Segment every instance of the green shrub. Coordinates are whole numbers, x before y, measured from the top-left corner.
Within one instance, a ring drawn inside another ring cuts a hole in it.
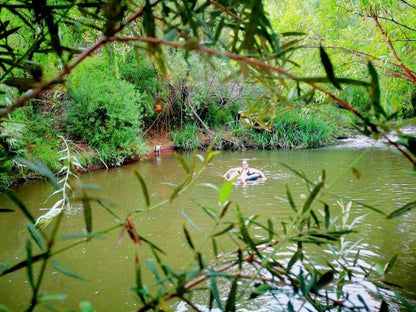
[[[109,162],[120,163],[131,151],[140,150],[141,127],[142,123],[144,96],[135,89],[134,85],[126,81],[118,80],[114,72],[114,68],[109,66],[104,60],[93,58],[83,64],[71,74],[69,87],[70,89],[69,96],[71,100],[68,105],[68,110],[65,115],[67,126],[68,137],[73,140],[86,142],[100,153],[103,159]]]
[[[208,126],[216,128],[233,121],[233,116],[229,109],[225,108],[221,108],[214,104],[212,104],[208,106],[208,110],[205,118],[205,122],[206,122]]]
[[[137,55],[134,50],[132,50],[124,56],[122,60],[118,65],[121,78],[122,79],[132,84],[136,90],[141,94],[141,105],[143,109],[143,114],[144,116],[143,121],[147,125],[153,123],[155,112],[155,101],[165,101],[168,96],[168,85],[161,79],[152,63],[145,58],[145,56]]]
[[[200,130],[198,126],[194,124],[190,125],[189,125],[182,131],[177,130],[171,132],[171,137],[174,145],[175,145],[186,150],[191,150],[196,149],[200,146],[200,142],[198,138],[198,134]]]

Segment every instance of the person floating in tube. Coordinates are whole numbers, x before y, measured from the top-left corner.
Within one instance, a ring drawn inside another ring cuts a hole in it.
[[[260,178],[264,180],[268,179],[264,176],[264,173],[257,169],[251,168],[249,168],[249,164],[246,160],[242,161],[242,167],[240,168],[232,168],[227,171],[223,176],[226,181],[229,181],[233,179],[238,175],[237,181],[242,185],[247,184],[248,179],[249,180],[254,180]]]

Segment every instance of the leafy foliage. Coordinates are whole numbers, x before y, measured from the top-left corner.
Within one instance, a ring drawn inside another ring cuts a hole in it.
[[[124,81],[117,80],[112,69],[108,67],[106,61],[98,59],[93,59],[81,65],[78,70],[71,75],[69,96],[73,101],[68,105],[68,109],[65,115],[67,128],[72,140],[87,142],[102,155],[106,161],[121,163],[131,150],[139,152],[141,147],[141,123],[143,110],[142,97],[135,89],[133,85]]]

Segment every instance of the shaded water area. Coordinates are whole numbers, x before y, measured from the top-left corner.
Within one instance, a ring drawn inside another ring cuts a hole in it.
[[[218,208],[218,196],[215,190],[205,185],[210,183],[220,188],[223,182],[221,175],[230,168],[239,166],[243,159],[249,160],[251,166],[263,171],[269,179],[263,185],[233,186],[231,197],[246,215],[257,214],[263,219],[288,220],[294,213],[288,204],[278,198],[286,198],[286,183],[290,189],[296,202],[301,203],[307,193],[304,182],[281,163],[303,172],[315,182],[325,168],[328,183],[335,182],[327,196],[334,214],[340,210],[335,198],[331,198],[332,193],[355,199],[389,213],[416,199],[416,177],[405,173],[411,169],[410,164],[401,156],[385,149],[377,147],[368,152],[355,167],[362,175],[359,179],[348,169],[344,175],[339,177],[364,150],[365,145],[344,145],[312,150],[294,150],[227,152],[220,153],[194,186],[171,203],[144,214],[131,214],[139,233],[156,244],[165,251],[168,257],[164,258],[170,265],[179,268],[187,266],[193,257],[183,238],[182,223],[191,220],[203,231],[210,229],[211,221],[200,205]],[[142,262],[154,257],[149,250],[133,244],[127,236],[118,244],[120,228],[101,237],[79,245],[54,257],[60,265],[73,272],[88,277],[88,281],[82,281],[66,276],[49,266],[42,290],[47,294],[68,294],[64,306],[76,309],[80,301],[89,300],[97,311],[133,311],[139,306],[130,289],[135,286],[135,255],[137,251]],[[402,289],[398,291],[411,302],[416,303],[416,233],[415,228],[416,214],[413,210],[396,220],[389,220],[367,208],[353,203],[353,217],[366,215],[358,224],[359,233],[351,238],[362,240],[362,255],[369,267],[376,262],[383,266],[397,250],[400,254],[393,271],[387,275],[388,282],[400,285]],[[166,198],[172,193],[173,185],[179,183],[186,175],[179,162],[172,154],[151,158],[120,168],[81,175],[82,183],[99,185],[100,189],[92,192],[96,196],[108,200],[109,204],[123,220],[130,211],[144,208],[144,201],[140,185],[133,171],[139,171],[146,180],[152,205]],[[0,213],[0,262],[9,261],[11,265],[25,259],[27,231],[25,225],[26,219],[17,208],[15,213]],[[0,278],[0,301],[16,312],[27,307],[30,292],[25,269]],[[24,185],[16,189],[16,195],[24,202],[36,218],[46,212],[40,208],[52,207],[53,201],[44,203],[51,191],[51,187],[45,182]],[[79,233],[83,231],[83,217],[80,204],[76,202],[71,213],[65,216],[60,234]],[[93,206],[93,231],[98,231],[111,227],[115,222],[113,216],[98,206]],[[16,208],[4,194],[0,198],[1,208]],[[196,240],[204,235],[187,225]],[[225,242],[220,252],[226,253],[233,246]],[[60,241],[59,246],[66,246],[71,241]],[[187,311],[182,305],[178,305],[176,311]],[[191,154],[183,154],[184,159],[190,159]]]

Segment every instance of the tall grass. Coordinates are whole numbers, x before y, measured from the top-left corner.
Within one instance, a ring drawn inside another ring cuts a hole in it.
[[[198,134],[200,131],[199,127],[195,124],[191,124],[186,126],[184,130],[176,130],[171,132],[171,137],[174,145],[178,147],[182,148],[186,150],[191,150],[196,149],[200,146],[200,142],[198,138]]]
[[[329,144],[335,133],[335,128],[321,118],[300,112],[294,112],[276,118],[272,128],[270,131],[261,131],[254,129],[249,130],[250,139],[254,142],[256,146],[260,148],[273,149],[283,148],[287,149],[314,148]]]

